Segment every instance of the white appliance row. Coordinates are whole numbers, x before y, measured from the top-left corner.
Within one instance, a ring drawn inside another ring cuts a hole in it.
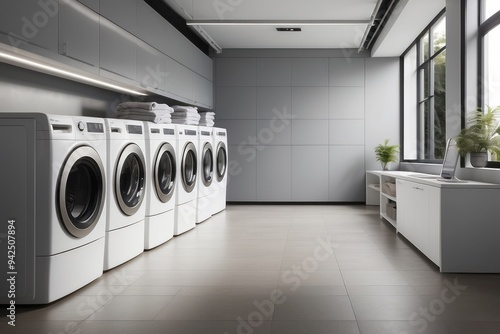
[[[151,249],[190,229],[225,208],[225,189],[227,182],[227,138],[225,129],[153,123],[129,120],[51,115],[40,113],[0,113],[0,188],[5,195],[0,201],[0,243],[5,270],[0,275],[0,303],[35,304],[49,303],[65,296],[89,283],[102,275],[103,271],[111,269],[133,258],[146,250]]]

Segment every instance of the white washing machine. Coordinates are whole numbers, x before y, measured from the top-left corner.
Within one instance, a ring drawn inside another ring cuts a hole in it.
[[[2,193],[0,205],[0,243],[3,250],[3,268],[0,281],[0,304],[9,304],[12,299],[18,304],[43,304],[52,302],[65,296],[89,283],[102,275],[102,263],[104,255],[106,212],[106,136],[104,119],[50,115],[39,113],[0,113],[0,188]],[[8,294],[15,289],[15,295]]]
[[[147,251],[169,240],[173,237],[175,216],[175,201],[177,174],[177,157],[176,151],[177,142],[175,125],[171,124],[158,124],[150,122],[145,122],[146,144],[146,163],[148,174],[150,175],[148,189],[146,197],[145,232],[144,247]]]
[[[106,238],[104,262],[104,270],[108,270],[130,260],[144,251],[144,224],[146,208],[145,201],[148,183],[148,177],[145,156],[144,122],[140,121],[117,119],[106,119],[106,128],[108,136],[108,210],[106,226]]]
[[[175,216],[174,235],[179,235],[195,227],[197,218],[198,176],[198,127],[187,125],[176,125],[177,133],[177,157],[178,155],[177,190]]]
[[[215,156],[215,171],[214,186],[213,184],[214,191],[212,207],[212,214],[215,214],[226,209],[227,177],[228,162],[227,135],[227,130],[223,128],[218,128],[214,127],[213,132]]]
[[[199,178],[197,208],[197,223],[201,223],[211,217],[212,213],[212,203],[214,192],[214,185],[213,181],[214,177],[214,160],[213,137],[213,127],[198,127],[199,135],[198,171]]]

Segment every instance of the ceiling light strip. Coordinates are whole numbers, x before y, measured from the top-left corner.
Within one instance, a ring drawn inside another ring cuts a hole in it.
[[[369,32],[371,28],[374,24],[377,14],[380,8],[383,1],[384,0],[378,0],[374,10],[371,17],[370,21],[367,27],[366,28],[364,35],[361,41],[358,49],[358,53],[364,50],[363,46],[364,46],[365,43],[368,36]]]
[[[186,22],[188,26],[280,26],[284,25],[291,26],[299,25],[302,26],[338,26],[361,25],[369,24],[373,21],[367,20],[189,20]]]
[[[13,65],[19,66],[47,74],[50,74],[68,79],[72,79],[79,82],[90,83],[88,84],[96,85],[114,90],[131,94],[145,96],[147,94],[134,90],[93,78],[78,74],[36,61],[35,61],[23,56],[14,55],[0,51],[0,58]]]

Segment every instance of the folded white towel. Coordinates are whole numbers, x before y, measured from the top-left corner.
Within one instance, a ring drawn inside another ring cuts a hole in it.
[[[213,117],[205,117],[201,116],[200,119],[205,120],[215,120],[215,118]]]
[[[116,117],[120,119],[125,119],[136,120],[153,122],[159,124],[170,124],[173,122],[172,121],[169,115],[167,116],[154,116],[145,114],[133,115],[126,115],[120,114]]]
[[[168,110],[158,110],[148,111],[141,109],[129,109],[125,110],[119,111],[116,113],[119,115],[139,115],[158,116],[171,116],[171,112]]]
[[[175,110],[173,111],[188,111],[193,110],[197,112],[197,107],[189,106],[183,106],[175,105],[171,107]]]
[[[192,115],[182,116],[176,115],[175,113],[170,117],[178,119],[191,119],[197,121],[201,120],[199,115]]]
[[[173,109],[166,104],[159,104],[155,102],[122,102],[116,106],[116,111],[120,111],[133,109],[150,111],[157,110],[167,110],[173,112]]]
[[[203,111],[198,113],[203,117],[215,117],[215,112],[205,112]]]
[[[173,117],[172,122],[174,124],[191,125],[199,125],[199,121],[197,120],[179,119],[174,119]]]
[[[171,114],[180,117],[193,116],[200,117],[200,115],[195,111],[175,111]]]
[[[212,127],[216,124],[215,123],[214,121],[206,121],[200,120],[199,123],[200,126]]]

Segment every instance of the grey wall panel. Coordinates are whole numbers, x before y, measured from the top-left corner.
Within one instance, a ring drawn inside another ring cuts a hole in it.
[[[256,86],[256,59],[252,58],[217,58],[216,63],[216,82],[218,86]]]
[[[216,97],[218,125],[227,125],[229,134],[233,130],[240,133],[236,138],[241,141],[247,139],[245,129],[255,126],[255,146],[251,151],[244,145],[235,150],[241,159],[252,161],[256,157],[255,192],[241,197],[254,198],[258,201],[364,201],[365,156],[370,158],[379,137],[386,133],[399,133],[398,59],[365,59],[366,54],[347,59],[341,59],[341,54],[319,50],[300,51],[288,50],[227,50],[222,54],[215,56],[215,64],[225,64],[224,72],[219,68],[216,72]],[[298,158],[301,154],[308,159],[316,161],[313,175],[308,180],[298,179],[306,168]],[[292,83],[285,84],[286,68],[284,59],[290,59],[292,71]],[[252,83],[252,62],[255,62],[256,81]],[[242,123],[220,122],[222,117]],[[255,103],[252,90],[255,89]]]
[[[257,153],[257,196],[258,200],[269,201],[290,201],[292,197],[291,196],[291,146],[269,146]]]
[[[328,146],[294,146],[292,149],[292,200],[297,201],[327,201],[329,197],[329,150]]]
[[[255,147],[247,146],[241,146],[229,145],[229,158],[228,173],[227,196],[228,201],[257,201],[256,188],[256,168],[257,162],[256,157],[257,151]]]
[[[366,120],[365,138],[367,169],[380,169],[380,164],[375,158],[374,147],[384,141],[384,139],[390,139],[390,144],[400,144],[400,137],[399,126],[400,122],[399,77],[399,58],[374,58],[372,59],[367,59],[366,66]],[[397,168],[398,164],[393,164],[393,168]],[[380,96],[386,97],[381,100]]]
[[[329,115],[330,119],[364,119],[365,113],[365,87],[330,87],[330,110]]]
[[[328,120],[292,120],[292,145],[328,145],[329,141],[329,125]]]
[[[292,76],[292,71],[291,58],[257,58],[256,68],[257,72],[256,84],[263,87],[270,86],[291,86]]]
[[[216,106],[216,119],[239,119],[256,120],[256,87],[217,87],[216,92],[217,105]]]
[[[276,118],[291,118],[292,102],[292,89],[289,87],[257,87],[257,119],[264,119],[268,120]]]
[[[292,110],[293,118],[298,119],[328,119],[329,94],[328,87],[292,87]]]
[[[63,115],[105,117],[114,117],[114,113],[111,108],[122,100],[123,95],[94,87],[74,82],[20,68],[6,64],[0,62],[0,73],[2,73],[0,80],[0,101],[2,101],[1,111],[8,112],[40,112]]]
[[[330,70],[330,78],[329,82],[330,86],[337,86],[341,87],[352,86],[363,87],[365,84],[365,59],[353,58],[346,57],[344,58],[331,58],[329,70]]]
[[[216,126],[219,127],[229,129],[228,134],[228,145],[255,145],[255,139],[257,136],[256,121],[236,120],[220,120],[216,119]]]
[[[328,86],[329,78],[329,74],[328,70],[329,66],[328,58],[292,58],[292,86]]]
[[[281,145],[290,146],[292,143],[292,125],[290,120],[285,121],[277,119],[272,119],[270,120],[257,120],[257,132],[256,136],[258,145],[268,146],[266,145]]]
[[[361,145],[361,146],[365,144],[365,125],[363,120],[331,120],[330,123],[330,145]]]
[[[364,146],[338,146],[336,147],[330,147],[329,166],[330,176],[329,174],[330,186],[330,200],[335,201],[364,202],[365,196],[365,171]]]

